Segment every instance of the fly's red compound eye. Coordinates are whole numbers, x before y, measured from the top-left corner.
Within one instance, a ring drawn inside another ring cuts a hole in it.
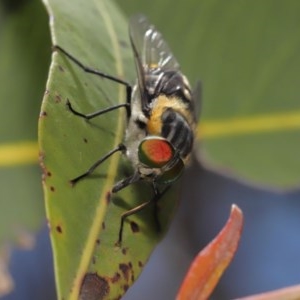
[[[163,166],[167,163],[173,158],[174,154],[174,150],[171,144],[166,140],[162,138],[158,137],[146,137],[140,144],[138,154],[140,162],[147,166],[151,168],[159,168]]]

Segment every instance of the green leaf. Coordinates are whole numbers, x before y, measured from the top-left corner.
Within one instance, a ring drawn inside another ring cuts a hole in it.
[[[86,73],[66,57],[62,52],[55,51],[41,111],[39,127],[39,139],[44,177],[44,189],[46,200],[46,207],[54,255],[56,280],[59,299],[77,299],[79,294],[84,299],[118,299],[138,277],[151,252],[166,230],[176,203],[173,193],[160,201],[159,219],[163,230],[158,234],[155,225],[152,206],[137,215],[132,216],[125,222],[122,246],[117,246],[118,234],[121,214],[129,209],[151,199],[153,195],[152,189],[145,184],[140,183],[128,187],[115,195],[111,195],[111,190],[115,182],[125,177],[133,171],[126,161],[120,160],[121,154],[116,154],[98,168],[92,175],[72,186],[69,180],[82,174],[97,160],[118,145],[122,141],[126,125],[124,109],[110,112],[88,122],[70,112],[66,106],[67,98],[74,108],[83,113],[90,113],[125,101],[125,87],[110,81]],[[53,43],[61,46],[86,65],[134,83],[135,71],[131,49],[129,45],[127,22],[112,1],[74,1],[70,2],[55,0],[45,1],[50,17]]]
[[[9,241],[24,242],[28,233],[39,229],[44,219],[44,210],[42,198],[42,191],[40,181],[40,170],[37,165],[38,155],[38,150],[36,142],[37,136],[37,120],[39,112],[41,99],[44,91],[50,59],[50,39],[45,8],[40,2],[36,0],[22,5],[16,9],[6,13],[2,12],[0,32],[0,135],[0,205],[1,209],[0,222],[0,245]]]
[[[119,3],[129,14],[139,11],[147,13],[154,24],[160,28],[182,66],[183,70],[193,82],[196,78],[201,78],[203,90],[201,121],[199,127],[199,145],[198,156],[201,162],[208,167],[228,175],[257,184],[286,189],[299,186],[300,174],[300,161],[297,157],[300,150],[300,107],[298,85],[300,62],[300,21],[299,17],[300,1],[265,0],[255,4],[251,1],[189,0],[188,4],[183,1],[160,0],[146,1],[119,1]]]

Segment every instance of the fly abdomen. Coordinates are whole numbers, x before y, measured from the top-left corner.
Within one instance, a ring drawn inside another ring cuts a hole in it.
[[[190,126],[184,117],[178,112],[171,108],[166,109],[161,118],[162,122],[162,137],[166,138],[179,153],[182,158],[184,158],[191,152],[193,144],[193,134],[192,130]]]

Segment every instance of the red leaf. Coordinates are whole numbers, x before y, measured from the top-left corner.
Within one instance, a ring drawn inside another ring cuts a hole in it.
[[[209,245],[200,252],[193,262],[184,280],[177,296],[177,300],[196,300],[207,299],[213,290],[221,276],[231,261],[236,251],[242,230],[243,222],[243,215],[240,209],[235,205],[232,206],[230,217],[221,231]]]
[[[237,299],[235,300],[299,300],[300,298],[300,285],[295,285],[297,286],[293,286],[284,288],[269,292],[259,294],[246,297]]]

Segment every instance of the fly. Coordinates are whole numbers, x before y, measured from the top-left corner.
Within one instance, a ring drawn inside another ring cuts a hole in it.
[[[125,86],[126,90],[126,102],[88,114],[84,114],[75,110],[67,100],[68,109],[75,115],[88,120],[120,108],[125,108],[127,113],[127,127],[124,141],[98,160],[84,173],[71,180],[73,185],[93,173],[96,168],[115,153],[122,152],[130,161],[134,169],[133,174],[116,183],[111,192],[116,193],[129,185],[139,181],[147,181],[152,187],[154,196],[147,201],[133,208],[122,214],[117,244],[122,244],[124,224],[127,217],[139,212],[152,203],[155,205],[155,221],[159,229],[159,222],[157,216],[157,202],[169,188],[181,175],[190,158],[194,142],[197,117],[196,112],[196,100],[201,92],[198,84],[193,92],[186,77],[181,73],[179,65],[162,36],[148,20],[144,15],[137,15],[130,20],[129,31],[129,36],[134,58],[137,75],[136,82],[133,86],[128,82],[86,66],[58,45],[53,48],[60,51],[87,73],[91,73]]]

